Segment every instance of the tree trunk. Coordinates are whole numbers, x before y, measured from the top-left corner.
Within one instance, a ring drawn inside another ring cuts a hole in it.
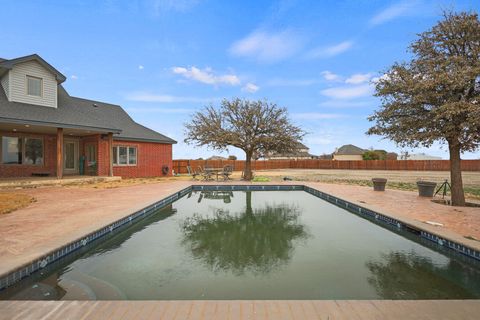
[[[250,191],[246,191],[246,215],[251,215],[253,214],[252,203],[252,192]]]
[[[451,186],[451,200],[453,206],[465,206],[465,199],[463,185],[461,169],[460,148],[458,142],[450,143],[449,141],[450,164]]]
[[[248,181],[252,180],[252,176],[251,163],[252,153],[250,152],[246,152],[246,157],[244,171],[244,180]]]

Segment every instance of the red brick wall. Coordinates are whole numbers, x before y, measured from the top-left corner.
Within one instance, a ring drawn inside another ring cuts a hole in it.
[[[55,176],[56,172],[56,135],[35,134],[16,132],[4,132],[0,131],[0,136],[4,135],[13,137],[18,136],[32,137],[43,138],[44,150],[44,158],[43,165],[23,165],[9,164],[7,165],[1,164],[1,157],[0,160],[0,177],[8,178],[15,177],[28,177],[32,175],[32,173],[48,173],[52,176]],[[1,139],[0,141],[0,149],[1,147]]]
[[[119,176],[127,178],[165,176],[162,172],[162,166],[166,165],[170,168],[167,176],[171,176],[172,164],[172,145],[168,144],[126,141],[119,141],[115,140],[113,145],[132,146],[137,147],[137,165],[133,166],[114,166],[113,172],[115,176]],[[41,137],[44,141],[44,161],[43,165],[4,165],[0,163],[0,178],[23,177],[28,177],[35,173],[49,173],[50,176],[56,176],[56,135],[35,134],[14,132],[0,132],[0,135],[11,136],[20,136]],[[108,176],[109,172],[110,149],[108,147],[108,138],[104,138],[100,135],[92,135],[79,138],[79,155],[85,155],[85,143],[94,143],[97,147],[97,174],[100,176]],[[85,174],[93,174],[88,171],[85,162]]]
[[[169,169],[167,176],[172,176],[172,144],[166,144],[145,142],[123,141],[114,140],[113,145],[116,146],[128,146],[137,147],[137,165],[133,166],[120,166],[114,165],[113,170],[114,176],[120,176],[124,178],[145,177],[150,177],[165,176],[162,172],[162,168],[165,164]],[[102,166],[103,170],[99,170],[99,174],[108,175],[108,162],[104,162]],[[108,157],[105,157],[108,152],[108,144],[105,148],[99,148],[99,153],[103,152],[105,160],[108,161]],[[100,142],[107,144],[107,140]]]

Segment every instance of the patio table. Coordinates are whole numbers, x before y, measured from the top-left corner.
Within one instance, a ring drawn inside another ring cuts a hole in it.
[[[205,168],[205,171],[208,172],[212,173],[216,175],[216,179],[218,182],[218,177],[221,172],[223,172],[224,168]]]

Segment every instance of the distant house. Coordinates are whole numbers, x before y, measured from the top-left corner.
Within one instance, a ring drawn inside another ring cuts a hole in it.
[[[318,157],[309,153],[309,148],[303,144],[299,142],[298,142],[296,147],[296,151],[288,153],[273,153],[265,157],[268,160],[282,160],[293,159],[297,160],[304,159],[317,159]]]
[[[405,153],[397,157],[398,160],[442,160],[442,158],[437,156],[432,156],[424,153],[412,154]]]
[[[207,161],[212,160],[227,160],[227,158],[220,156],[212,156],[206,159]]]
[[[333,160],[340,160],[338,161],[347,160],[363,160],[363,159],[362,155],[367,151],[356,146],[351,144],[347,144],[342,146],[336,150],[333,154]]]
[[[318,159],[323,160],[333,160],[333,154],[321,154],[323,155],[319,155],[318,158]]]

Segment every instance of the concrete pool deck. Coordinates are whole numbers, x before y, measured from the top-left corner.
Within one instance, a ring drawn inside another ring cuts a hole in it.
[[[6,302],[0,301],[0,319],[10,320],[21,319],[43,320],[84,319],[112,319],[116,320],[137,319],[165,320],[169,319],[188,320],[223,320],[260,319],[283,320],[304,320],[308,319],[323,320],[348,319],[363,320],[379,319],[383,320],[394,319],[423,319],[428,320],[453,319],[472,320],[477,319],[480,308],[480,300],[429,300],[413,301],[391,300],[304,300],[230,301],[206,301],[196,300],[194,301],[44,301],[22,301]]]
[[[63,187],[15,190],[9,192],[21,192],[34,196],[37,201],[28,207],[0,216],[0,274],[4,275],[69,242],[77,239],[112,222],[128,215],[156,201],[179,191],[193,184],[206,184],[201,182],[187,181],[170,181],[166,183],[143,184],[109,189],[97,189],[93,187]],[[340,185],[311,182],[298,182],[294,183],[256,183],[260,184],[305,185],[393,217],[399,220],[479,250],[480,242],[465,238],[467,235],[480,239],[480,208],[454,208],[433,203],[428,199],[419,198],[414,192],[391,190],[383,192],[373,192],[371,188],[351,185]],[[3,302],[0,306],[1,310],[14,310],[21,305],[28,308],[51,309],[56,314],[68,309],[83,308],[78,304],[37,302],[29,304],[18,302]],[[376,314],[368,318],[384,318],[377,303],[371,305],[361,302],[352,302],[356,308],[365,308],[366,315]],[[480,302],[460,301],[452,304],[452,309],[459,312],[473,308],[480,311]],[[440,304],[435,302],[413,302],[421,310],[431,310],[433,319]],[[87,304],[93,312],[89,318],[102,310],[103,306],[108,309],[114,305],[105,302],[92,302]],[[341,315],[343,311],[335,311],[335,308],[346,309],[349,304],[331,302],[325,305],[331,311]],[[243,302],[219,301],[219,307],[229,305],[237,311]],[[409,308],[399,302],[389,306],[397,311],[404,308],[406,313]],[[287,313],[278,317],[303,319],[300,313],[296,315]],[[426,224],[424,220],[442,223],[443,227]],[[124,307],[133,302],[116,302]],[[299,308],[303,302],[289,302]],[[236,314],[232,318],[252,318]],[[235,181],[227,184],[246,184],[241,182]],[[156,302],[160,309],[165,302]],[[221,182],[210,182],[209,184],[225,184]],[[465,307],[463,303],[467,303],[469,307]],[[386,305],[386,301],[379,304]]]

